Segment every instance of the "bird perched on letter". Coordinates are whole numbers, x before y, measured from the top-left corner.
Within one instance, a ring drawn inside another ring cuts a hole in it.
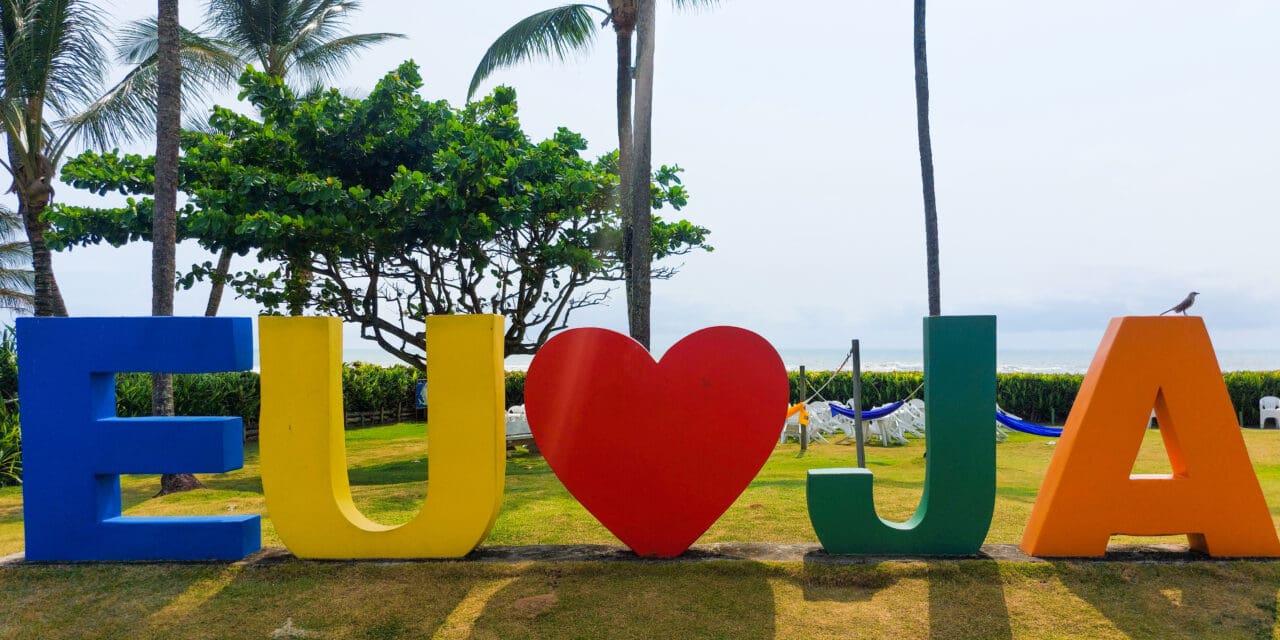
[[[1182,315],[1186,315],[1186,310],[1190,308],[1194,303],[1199,292],[1191,291],[1186,298],[1173,307],[1159,314],[1162,316],[1170,312],[1181,313]]]

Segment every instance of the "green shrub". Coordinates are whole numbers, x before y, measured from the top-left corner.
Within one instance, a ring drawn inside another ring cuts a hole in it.
[[[524,394],[524,387],[526,376],[525,371],[508,371],[505,376],[505,400],[507,408],[525,403]]]
[[[997,403],[1007,411],[1033,422],[1061,424],[1066,420],[1083,379],[1082,374],[997,373]],[[175,375],[175,400],[178,413],[186,415],[231,415],[256,419],[258,412],[258,376],[250,372]],[[416,370],[403,366],[385,367],[357,363],[343,367],[344,405],[347,412],[393,411],[413,405],[415,384],[420,376]],[[1242,413],[1245,426],[1258,425],[1258,400],[1265,395],[1280,396],[1280,371],[1267,372],[1235,372],[1224,374],[1224,380],[1238,416]],[[862,375],[863,405],[866,409],[910,397],[923,397],[923,373],[918,372],[867,372]],[[145,374],[122,374],[117,377],[118,415],[127,416],[149,415],[150,411],[150,377]],[[833,378],[830,371],[808,371],[807,391],[810,396],[821,387],[821,398],[844,402],[852,396],[852,375],[843,371]],[[505,374],[506,407],[524,403],[525,372],[512,371]],[[799,373],[788,372],[791,403],[799,400]],[[5,380],[5,353],[0,343],[0,394]]]
[[[21,435],[17,402],[17,367],[16,338],[12,328],[4,327],[0,332],[0,487],[21,483],[22,464],[21,449]]]
[[[997,373],[997,402],[1003,409],[1032,422],[1062,424],[1067,418],[1084,377],[1080,374]],[[1265,396],[1280,396],[1280,371],[1264,372],[1230,372],[1222,375],[1237,417],[1243,425],[1256,426],[1259,421],[1259,399]],[[907,397],[923,380],[922,372],[867,372],[862,375],[864,408],[869,408]],[[822,398],[844,402],[852,395],[852,375],[841,372],[822,392]],[[831,371],[807,372],[809,395],[831,378]],[[791,402],[799,401],[798,372],[790,372]],[[921,390],[916,397],[923,397]]]
[[[260,400],[259,375],[253,372],[224,372],[203,374],[180,374],[174,376],[175,413],[179,415],[210,415],[233,416],[256,420],[259,414]],[[390,413],[414,406],[415,383],[419,377],[415,369],[405,366],[384,367],[360,363],[343,366],[342,379],[345,411],[350,413],[386,411]],[[124,417],[151,415],[151,375],[143,373],[124,373],[116,376],[117,414]]]
[[[16,410],[10,408],[10,402],[0,402],[0,487],[21,483],[22,469],[21,433],[19,425],[19,417]]]
[[[915,392],[916,397],[923,397],[921,386],[923,379],[922,372],[864,372],[861,377],[862,385],[862,404],[865,409],[905,399]],[[852,397],[853,390],[852,376],[851,372],[840,372],[832,380],[832,371],[806,371],[807,396],[812,396],[816,393],[820,393],[823,399],[845,403]],[[790,387],[790,403],[800,402],[799,371],[790,371],[788,375]]]
[[[1271,371],[1267,372],[1232,372],[1223,374],[1231,401],[1239,414],[1243,414],[1243,425],[1254,426],[1259,425],[1259,399],[1265,396],[1275,396],[1280,397],[1280,371]]]
[[[415,385],[419,375],[415,369],[402,365],[384,367],[357,362],[343,367],[343,392],[345,412],[397,411],[404,406],[413,406]]]
[[[174,390],[175,414],[180,415],[236,416],[256,420],[259,412],[259,376],[252,372],[220,372],[203,374],[179,374],[174,376]],[[131,417],[151,415],[151,375],[144,373],[124,373],[116,376],[117,414],[124,417]]]

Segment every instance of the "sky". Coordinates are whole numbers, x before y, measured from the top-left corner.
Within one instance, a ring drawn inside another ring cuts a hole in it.
[[[1218,349],[1280,350],[1280,284],[1274,276],[1280,253],[1280,208],[1276,64],[1280,57],[1280,3],[1270,0],[1078,0],[1052,3],[1003,0],[931,3],[928,25],[929,80],[940,237],[942,309],[946,315],[996,314],[1002,349],[1094,349],[1112,316],[1159,314],[1194,289],[1202,293],[1192,311],[1203,316]],[[712,10],[674,12],[661,3],[657,27],[653,157],[656,164],[679,164],[691,196],[681,216],[710,229],[715,252],[683,256],[679,276],[653,285],[653,343],[659,350],[701,327],[728,323],[758,332],[781,349],[840,349],[858,337],[866,348],[920,348],[920,318],[927,313],[923,216],[916,132],[911,2],[726,0]],[[406,58],[422,66],[426,97],[462,104],[472,72],[490,42],[516,20],[552,4],[523,1],[455,2],[368,0],[351,22],[352,32],[398,31],[408,38],[367,51],[334,85],[362,93]],[[612,31],[589,54],[567,64],[538,63],[496,73],[492,81],[516,88],[524,127],[537,140],[563,125],[586,136],[593,156],[616,147]],[[145,315],[150,309],[149,244],[79,250],[55,255],[55,271],[72,315]],[[571,324],[625,330],[625,306],[620,289],[609,306],[579,311]],[[154,12],[155,1],[117,0],[111,14],[120,22]],[[178,291],[178,314],[201,315],[208,290]],[[79,204],[108,203],[63,185],[58,199]],[[214,257],[184,244],[178,254],[179,268]],[[181,3],[183,25],[200,26],[202,3]],[[255,315],[253,303],[227,299],[222,315]]]

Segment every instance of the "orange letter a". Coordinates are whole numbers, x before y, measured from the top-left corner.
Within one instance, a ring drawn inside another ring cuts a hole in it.
[[[1022,551],[1035,556],[1102,556],[1111,535],[1187,535],[1192,549],[1217,556],[1280,556],[1280,543],[1235,419],[1233,409],[1203,321],[1198,317],[1125,317],[1112,320],[1082,385],[1038,495],[1021,544]],[[1174,475],[1130,475],[1153,405]]]

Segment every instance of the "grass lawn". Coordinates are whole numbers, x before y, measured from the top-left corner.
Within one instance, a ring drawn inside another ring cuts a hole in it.
[[[1275,637],[1280,562],[999,562],[988,560],[901,562],[832,566],[814,562],[526,562],[324,563],[289,560],[251,564],[0,566],[0,637],[489,638],[537,637],[626,638],[807,638],[890,637],[977,638],[1041,637],[1242,638]],[[756,480],[700,541],[816,542],[805,508],[805,471],[811,468],[853,465],[853,448],[816,444],[803,459],[794,444],[778,447]],[[425,425],[402,424],[347,432],[348,457],[355,501],[371,518],[391,525],[409,520],[421,504],[426,480]],[[617,543],[562,487],[540,457],[519,453],[509,458],[505,503],[486,545]],[[122,482],[127,515],[263,513],[256,447],[250,446],[243,471],[202,477],[209,489],[152,500],[159,484],[155,476],[128,476]],[[1015,543],[1019,539],[1053,449],[1048,440],[1016,434],[998,448],[998,497],[988,543]],[[868,450],[868,462],[875,472],[877,509],[887,518],[904,519],[916,508],[924,472],[922,444]],[[1243,432],[1275,521],[1280,503],[1280,432]],[[0,489],[0,556],[22,550],[21,493],[18,488]],[[1136,474],[1169,471],[1158,432],[1151,431],[1135,466]],[[281,545],[264,512],[263,546]],[[1184,540],[1127,538],[1112,542]]]

